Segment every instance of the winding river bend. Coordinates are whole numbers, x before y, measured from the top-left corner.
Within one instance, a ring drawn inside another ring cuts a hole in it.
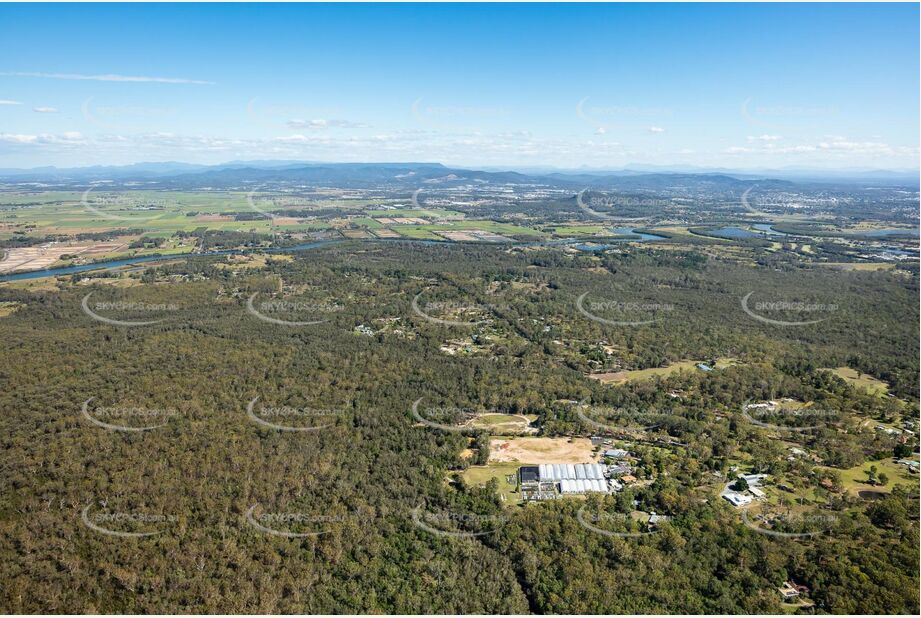
[[[106,270],[150,262],[178,259],[230,255],[240,255],[250,253],[292,253],[347,242],[343,240],[321,240],[287,247],[275,247],[252,249],[241,249],[167,255],[152,255],[138,256],[71,266],[58,267],[0,275],[0,282],[25,280],[73,274],[90,271]],[[571,245],[581,250],[590,251],[603,250],[621,242],[645,242],[668,239],[667,237],[647,233],[637,232],[629,228],[618,228],[610,231],[626,236],[622,238],[611,238],[599,239],[598,247],[586,245],[587,240],[571,239],[512,243],[513,246],[556,246]],[[408,239],[378,239],[363,242],[406,242],[420,244],[468,244],[444,240]],[[501,245],[506,243],[475,243]]]

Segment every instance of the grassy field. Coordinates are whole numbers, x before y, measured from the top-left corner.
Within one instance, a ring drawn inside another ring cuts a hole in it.
[[[918,475],[909,473],[906,466],[896,463],[896,459],[888,458],[878,461],[869,461],[849,469],[841,470],[829,468],[838,472],[841,478],[842,484],[849,493],[856,495],[862,490],[890,493],[897,484],[910,488],[918,488]],[[873,486],[866,482],[868,477],[866,472],[871,466],[877,466],[877,475],[884,472],[888,477],[888,483],[884,486],[878,485]]]
[[[486,220],[465,220],[461,222],[420,225],[391,225],[391,229],[404,235],[414,238],[442,238],[432,233],[438,231],[480,230],[505,235],[520,235],[538,238],[543,237],[542,233],[532,229],[510,224]],[[419,237],[415,234],[427,234]]]
[[[855,387],[864,389],[872,393],[883,395],[888,394],[888,385],[887,383],[867,374],[861,374],[857,371],[848,367],[840,367],[832,369],[826,369],[840,377]]]
[[[515,434],[533,432],[537,430],[529,427],[531,420],[533,420],[522,415],[491,413],[486,413],[478,416],[470,422],[470,426],[490,430],[493,434],[500,435]]]
[[[466,482],[470,485],[478,486],[483,485],[493,478],[497,479],[499,483],[498,493],[504,497],[507,504],[512,504],[518,501],[518,496],[515,492],[517,488],[517,480],[513,483],[508,483],[506,479],[508,475],[517,475],[517,470],[523,464],[515,463],[501,463],[493,462],[483,466],[472,466],[463,472],[462,476]]]
[[[30,235],[65,234],[107,231],[119,229],[136,229],[159,234],[171,234],[177,231],[191,231],[203,227],[216,230],[269,231],[272,223],[268,218],[249,221],[219,220],[202,220],[206,218],[237,212],[252,212],[245,194],[224,192],[209,193],[137,191],[116,193],[91,192],[84,203],[82,193],[60,193],[36,195],[7,194],[0,197],[0,225],[15,231],[27,231]]]
[[[597,235],[606,234],[607,228],[602,225],[591,225],[579,224],[577,225],[564,225],[548,228],[551,233],[555,235],[565,237],[570,236],[593,235]]]
[[[368,210],[367,215],[375,217],[417,217],[431,219],[461,219],[465,216],[462,212],[440,209],[410,209],[378,210]]]
[[[412,239],[431,240],[445,240],[445,239],[422,226],[390,226],[392,230],[404,236]]]
[[[708,362],[700,360],[687,360],[673,363],[665,367],[638,370],[593,374],[588,376],[606,383],[619,384],[629,382],[651,379],[657,376],[667,376],[682,371],[699,371],[696,364]],[[735,363],[735,359],[727,358],[721,358],[716,361],[715,369],[721,369],[730,366]]]
[[[838,263],[829,262],[825,263],[820,263],[817,265],[838,270],[859,271],[876,271],[891,270],[895,268],[895,264],[890,262],[880,263]]]

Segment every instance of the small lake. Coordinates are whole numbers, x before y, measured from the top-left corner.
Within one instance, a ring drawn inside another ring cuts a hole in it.
[[[757,224],[753,224],[752,228],[767,235],[786,236],[790,236],[790,234],[778,231],[773,228],[774,223],[761,223]]]
[[[703,232],[707,235],[728,239],[737,239],[758,238],[760,235],[749,230],[737,227],[724,227],[720,228],[712,229]]]

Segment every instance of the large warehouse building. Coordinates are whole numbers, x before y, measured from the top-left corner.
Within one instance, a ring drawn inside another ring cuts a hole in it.
[[[559,482],[566,480],[604,480],[604,466],[600,464],[542,464],[538,466],[539,470],[539,481]]]
[[[526,466],[519,469],[519,477],[523,499],[527,501],[552,499],[561,495],[583,494],[592,492],[603,493],[611,493],[619,488],[618,482],[605,478],[605,465],[589,463],[587,464],[541,464],[537,466]]]

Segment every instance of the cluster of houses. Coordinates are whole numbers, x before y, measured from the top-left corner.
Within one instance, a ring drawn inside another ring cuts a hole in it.
[[[736,489],[738,480],[728,483],[721,494],[721,497],[725,499],[733,505],[738,508],[751,504],[755,499],[763,499],[767,496],[761,486],[762,481],[766,478],[766,474],[750,474],[746,475],[742,475],[738,478],[744,479],[748,489]]]

